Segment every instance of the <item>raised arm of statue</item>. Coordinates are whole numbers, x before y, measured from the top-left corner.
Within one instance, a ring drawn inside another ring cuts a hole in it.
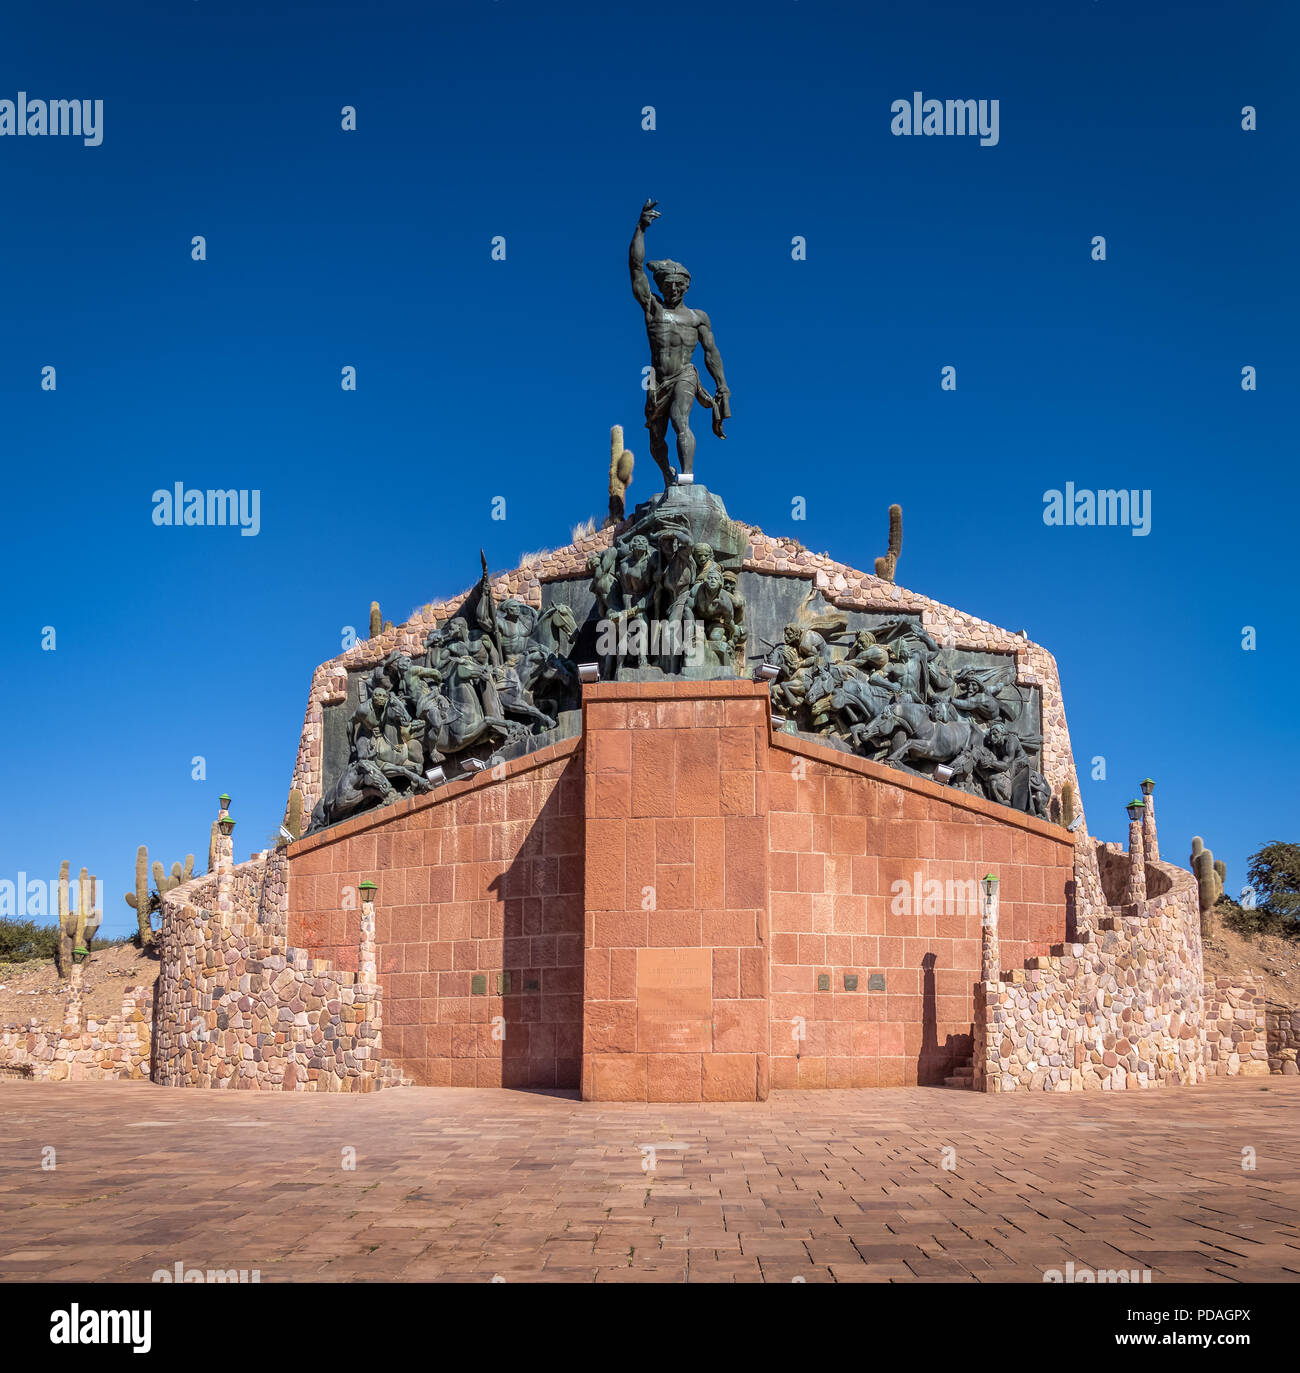
[[[651,290],[643,270],[645,249],[644,232],[654,220],[661,216],[655,207],[657,202],[649,198],[642,208],[629,250],[629,268],[633,293],[643,310],[649,310],[653,298]]]

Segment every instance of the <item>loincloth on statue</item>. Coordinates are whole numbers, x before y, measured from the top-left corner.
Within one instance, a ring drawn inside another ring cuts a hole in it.
[[[711,405],[712,401],[702,387],[697,370],[694,365],[688,365],[680,371],[668,377],[659,378],[652,372],[646,394],[645,410],[646,428],[650,427],[655,421],[666,420],[679,387],[689,385],[696,399],[701,399],[702,403]]]
[[[665,425],[678,390],[684,386],[690,387],[696,400],[704,407],[712,411],[712,429],[717,436],[725,438],[722,427],[727,411],[717,403],[719,398],[709,394],[700,382],[698,371],[693,364],[688,364],[685,368],[669,377],[659,378],[652,372],[646,394],[645,413],[645,428],[653,430],[659,423]]]

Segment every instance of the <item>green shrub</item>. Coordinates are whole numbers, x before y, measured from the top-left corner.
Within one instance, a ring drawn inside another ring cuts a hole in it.
[[[39,925],[31,920],[24,921],[9,917],[0,917],[0,961],[14,962],[36,960],[53,960],[56,955],[59,938],[59,929],[57,925]]]
[[[1294,919],[1277,913],[1262,906],[1251,908],[1243,907],[1230,898],[1225,897],[1213,908],[1225,927],[1247,938],[1257,935],[1271,935],[1295,939],[1300,933],[1300,929]]]
[[[1247,879],[1255,894],[1256,908],[1278,922],[1277,932],[1293,936],[1300,933],[1300,844],[1275,841],[1264,846],[1248,860]]]

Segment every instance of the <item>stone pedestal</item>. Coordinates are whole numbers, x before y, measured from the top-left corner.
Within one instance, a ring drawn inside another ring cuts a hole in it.
[[[368,989],[378,986],[375,944],[375,908],[372,898],[362,901],[361,912],[360,935],[358,950],[358,965],[357,982],[359,986]]]
[[[69,971],[69,989],[64,1011],[63,1030],[64,1037],[71,1038],[81,1034],[83,1026],[83,1002],[84,968],[80,962],[74,962]]]
[[[1129,866],[1127,884],[1123,903],[1125,907],[1142,907],[1146,900],[1145,853],[1142,820],[1132,820],[1129,829]]]
[[[1000,975],[1000,952],[998,926],[999,894],[995,891],[993,895],[984,897],[984,907],[981,925],[981,981],[987,983],[997,982]]]
[[[766,749],[769,707],[767,689],[736,681],[723,683],[601,684],[584,692],[587,815],[586,916],[583,1095],[588,1100],[709,1101],[766,1099],[769,1084],[768,917],[766,789],[755,785],[755,763]],[[678,489],[707,497],[702,487]]]
[[[1146,793],[1144,800],[1144,807],[1142,823],[1145,857],[1152,862],[1159,862],[1158,838],[1154,808],[1154,798],[1152,793]]]
[[[218,832],[215,843],[215,850],[217,881],[217,894],[215,914],[218,921],[224,924],[229,924],[233,915],[233,835],[223,835]]]
[[[1074,878],[1074,837],[1056,825],[798,736],[772,733],[770,691],[746,679],[721,681],[602,682],[583,688],[581,736],[345,822],[289,846],[289,942],[367,977],[373,962],[384,997],[383,1052],[422,1085],[579,1089],[590,1100],[679,1101],[763,1100],[770,1088],[846,1088],[940,1083],[970,1059],[975,990],[988,963],[1012,968],[1064,939],[1067,893]],[[991,870],[1001,876],[997,952],[985,945],[978,883]],[[343,893],[373,874],[381,884],[371,937],[369,912],[340,907]]]
[[[745,557],[750,543],[748,528],[735,523],[729,517],[721,497],[701,485],[692,483],[674,486],[635,507],[626,526],[620,532],[620,538],[643,531],[653,539],[656,531],[679,522],[689,529],[690,541],[708,543],[717,562],[725,566],[736,564]]]

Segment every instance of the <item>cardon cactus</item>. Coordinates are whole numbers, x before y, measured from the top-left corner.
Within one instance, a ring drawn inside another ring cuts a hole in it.
[[[369,637],[373,639],[381,634],[383,626],[380,604],[376,601],[371,602],[369,614]]]
[[[1203,929],[1206,927],[1208,914],[1223,896],[1226,877],[1226,864],[1221,861],[1215,861],[1211,850],[1205,847],[1201,838],[1197,835],[1193,840],[1189,865],[1198,882],[1198,897]]]
[[[102,921],[102,910],[98,910],[96,896],[97,876],[87,874],[87,870],[84,866],[79,873],[79,908],[75,933],[76,937],[75,949],[89,952],[90,945]]]
[[[889,509],[889,538],[887,555],[875,559],[875,575],[885,581],[894,583],[898,559],[901,553],[903,531],[901,506],[893,503]]]
[[[152,867],[156,892],[159,899],[169,891],[176,887],[193,879],[194,856],[190,854],[186,858],[184,866],[178,862],[174,863],[170,874],[166,874],[160,862],[155,862]]]
[[[60,976],[67,976],[71,961],[71,937],[68,930],[70,909],[69,902],[69,862],[65,859],[60,866],[58,894],[58,914],[59,936],[56,948],[56,962]]]
[[[1060,799],[1060,823],[1068,828],[1072,824],[1075,817],[1074,800],[1074,787],[1072,782],[1068,781],[1063,784]]]
[[[148,872],[148,848],[142,844],[137,851],[136,876],[136,891],[125,896],[126,903],[136,910],[142,947],[148,947],[153,938],[150,915],[161,908],[162,895],[193,878],[194,855],[187,855],[184,866],[178,862],[173,864],[170,875],[165,872],[162,863],[155,861],[152,865],[154,891],[149,891]],[[213,833],[217,832],[214,824]]]
[[[621,523],[626,516],[626,492],[632,481],[634,465],[634,455],[623,447],[624,436],[622,426],[616,425],[611,427],[611,453],[609,475],[609,514],[606,524]]]
[[[302,794],[299,789],[293,788],[289,795],[286,827],[295,840],[302,836]]]
[[[153,907],[150,899],[148,853],[147,846],[142,845],[138,847],[135,872],[135,890],[125,895],[125,902],[136,911],[141,948],[147,948],[152,941],[153,935],[150,918]]]
[[[68,976],[75,953],[88,954],[94,935],[102,922],[102,912],[95,910],[95,894],[97,879],[82,866],[78,880],[78,897],[77,910],[71,910],[69,896],[69,864],[66,860],[61,863],[58,894],[59,916],[59,939],[56,949],[56,963],[61,976]]]

